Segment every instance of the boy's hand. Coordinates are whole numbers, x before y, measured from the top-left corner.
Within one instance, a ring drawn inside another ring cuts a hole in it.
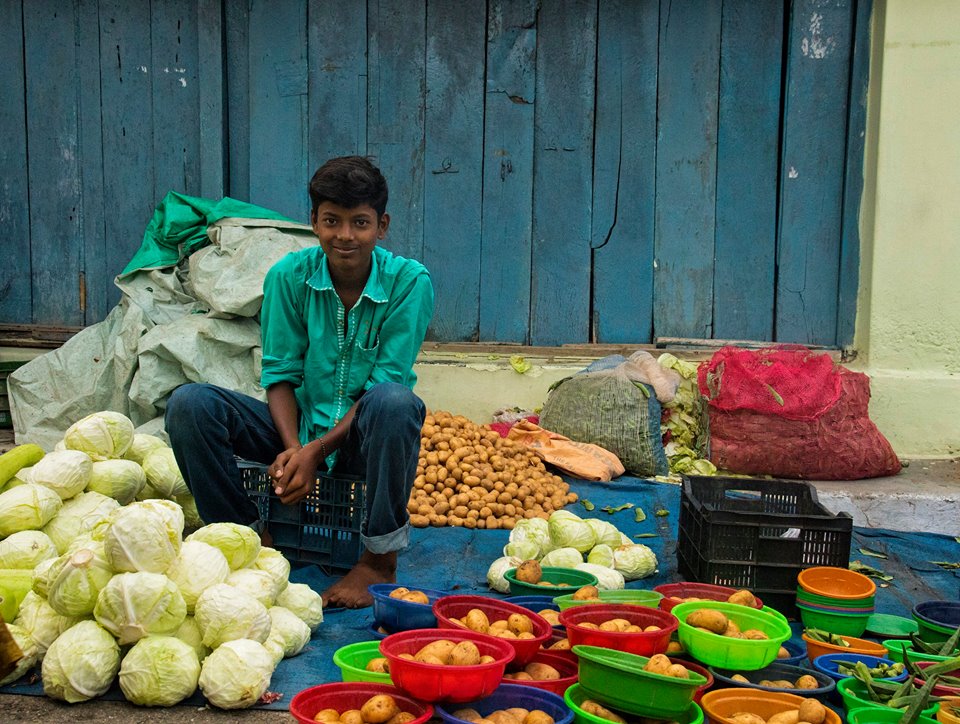
[[[279,496],[281,503],[288,505],[297,503],[311,491],[315,483],[319,454],[314,452],[313,448],[309,445],[302,448],[298,447],[290,448],[280,453],[272,465],[268,468],[268,472],[274,481],[274,491]]]

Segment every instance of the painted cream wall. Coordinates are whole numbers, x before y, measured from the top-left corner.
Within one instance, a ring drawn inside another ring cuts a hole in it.
[[[865,186],[861,219],[862,250],[860,291],[855,344],[860,356],[853,367],[869,373],[872,379],[871,415],[902,457],[940,456],[960,453],[960,3],[955,0],[888,0],[876,3],[866,145]]]

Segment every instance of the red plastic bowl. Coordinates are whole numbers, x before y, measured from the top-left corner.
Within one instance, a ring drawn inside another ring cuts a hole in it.
[[[305,689],[296,694],[290,702],[289,711],[297,721],[306,724],[314,724],[316,714],[327,707],[342,712],[351,709],[359,709],[370,697],[380,694],[387,694],[393,697],[400,709],[417,717],[408,724],[423,724],[433,717],[434,708],[429,704],[414,700],[392,685],[363,682],[339,682],[320,685]]]
[[[521,666],[533,660],[545,642],[549,640],[554,631],[551,624],[542,617],[529,609],[509,602],[478,595],[451,595],[438,599],[432,607],[439,628],[463,630],[463,626],[451,620],[463,618],[472,609],[478,609],[484,612],[491,623],[507,619],[511,614],[518,613],[526,616],[532,621],[534,638],[525,639],[502,639],[511,645],[516,652],[512,663]]]
[[[729,596],[735,593],[738,589],[712,584],[689,582],[678,582],[669,584],[662,584],[652,589],[664,595],[659,604],[660,609],[667,612],[671,611],[674,606],[682,601],[673,600],[671,597],[684,598],[694,597],[709,600],[727,602]],[[757,609],[762,609],[763,604],[760,598],[755,595]]]
[[[553,680],[534,680],[530,681],[504,678],[502,683],[528,686],[552,692],[562,697],[568,687],[577,682],[578,678],[578,664],[575,653],[570,657],[560,655],[567,652],[554,652],[540,651],[529,663],[542,663],[550,665],[559,672],[561,678]],[[510,673],[523,670],[523,666],[519,665],[515,661],[507,667],[507,673]]]
[[[555,628],[549,639],[543,643],[542,652],[563,657],[572,662],[578,663],[578,657],[573,653],[571,649],[550,649],[551,646],[559,641],[567,639],[567,633],[565,628]]]
[[[571,648],[576,645],[587,645],[609,648],[644,656],[649,656],[666,651],[672,635],[678,628],[679,622],[672,614],[656,609],[641,606],[610,604],[595,604],[587,606],[575,606],[560,613],[559,620],[566,628]],[[613,618],[622,618],[643,628],[653,625],[661,627],[658,631],[634,633],[602,631],[583,627],[579,624],[590,622],[598,625]]]
[[[500,683],[508,663],[512,661],[515,654],[514,649],[507,640],[463,629],[417,629],[388,635],[380,644],[380,651],[389,661],[391,678],[396,686],[415,698],[427,702],[443,701],[454,702],[463,702],[484,697],[493,692]],[[428,643],[443,639],[457,642],[470,640],[475,644],[482,655],[489,655],[494,658],[494,662],[470,666],[434,665],[401,658],[400,654],[415,654]]]
[[[693,697],[693,701],[698,704],[703,696],[713,685],[715,681],[713,674],[705,667],[688,659],[668,657],[671,662],[676,664],[680,664],[689,670],[699,674],[706,678],[706,683],[697,688]]]
[[[931,696],[944,697],[955,697],[960,696],[960,686],[936,683],[931,692]],[[943,662],[925,661],[914,662],[918,668],[923,669]],[[960,676],[960,669],[956,669],[948,672],[944,672],[944,675],[955,677]],[[914,682],[917,687],[922,687],[925,683],[923,678],[915,677]]]

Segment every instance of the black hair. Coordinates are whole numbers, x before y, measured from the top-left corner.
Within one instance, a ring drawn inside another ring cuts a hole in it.
[[[329,159],[316,171],[308,186],[308,191],[311,201],[311,220],[315,217],[319,205],[326,201],[350,209],[366,204],[376,210],[378,219],[385,213],[388,197],[387,183],[380,170],[367,158],[359,156],[346,156]]]

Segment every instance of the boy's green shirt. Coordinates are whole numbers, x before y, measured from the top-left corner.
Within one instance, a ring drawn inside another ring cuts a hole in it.
[[[322,249],[318,246],[286,255],[271,268],[265,277],[261,324],[263,354],[261,384],[264,389],[279,382],[292,382],[300,412],[300,440],[304,445],[328,432],[346,413],[363,392],[380,382],[397,382],[413,389],[417,377],[412,369],[433,313],[434,293],[428,270],[419,262],[396,255],[378,246],[373,250],[371,274],[358,301],[348,313],[335,290]]]

